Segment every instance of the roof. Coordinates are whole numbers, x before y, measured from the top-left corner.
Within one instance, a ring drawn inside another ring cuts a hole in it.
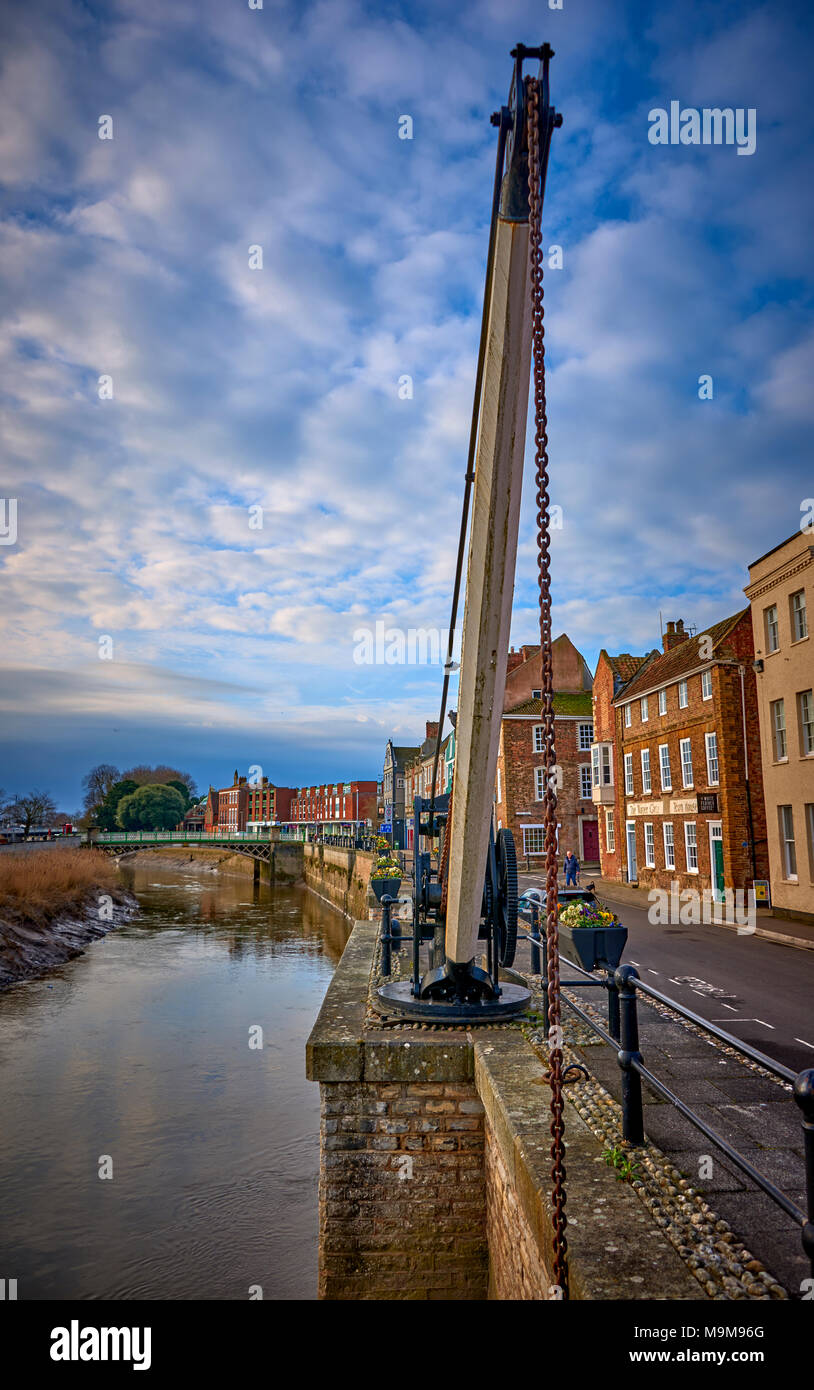
[[[750,608],[745,608],[657,656],[642,669],[614,700],[624,702],[659,686],[676,681],[689,672],[716,658],[715,653],[737,624],[746,616],[750,616]],[[712,640],[712,655],[709,659],[700,657],[700,643],[704,637]]]
[[[626,683],[632,679],[642,665],[648,660],[652,653],[648,653],[644,656],[634,656],[628,653],[621,653],[615,657],[605,652],[606,657],[614,675],[618,676],[622,683]]]
[[[392,750],[396,765],[403,765],[407,760],[415,757],[419,751],[419,746],[393,746]]]
[[[592,696],[590,690],[580,692],[553,692],[553,708],[555,714],[577,716],[582,715],[592,719]],[[542,699],[529,699],[503,713],[505,717],[542,716]]]

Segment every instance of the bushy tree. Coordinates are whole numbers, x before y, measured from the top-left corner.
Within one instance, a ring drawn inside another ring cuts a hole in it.
[[[97,826],[104,830],[110,831],[118,828],[117,813],[119,804],[124,797],[137,790],[137,783],[131,779],[122,779],[111,786],[103,802],[97,809],[94,819]]]
[[[122,778],[134,780],[137,785],[178,784],[185,789],[191,800],[196,796],[195,782],[191,775],[178,769],[163,765],[152,767],[145,765],[138,765],[122,773]]]
[[[155,830],[173,829],[182,819],[186,808],[184,799],[178,790],[165,784],[146,784],[140,786],[134,791],[122,797],[118,804],[116,818],[119,826],[126,830],[150,829]]]

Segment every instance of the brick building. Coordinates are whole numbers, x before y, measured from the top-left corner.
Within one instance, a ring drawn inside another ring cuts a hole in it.
[[[393,845],[404,849],[405,840],[404,836],[406,808],[405,803],[405,780],[407,767],[418,755],[419,750],[418,746],[398,746],[388,739],[384,760],[382,786],[383,822],[392,826]]]
[[[300,788],[292,795],[288,824],[305,825],[324,832],[339,831],[354,824],[363,823],[374,829],[380,824],[381,783],[372,780],[330,784],[323,784]]]
[[[799,532],[749,566],[750,582],[745,591],[750,600],[757,673],[757,685],[768,842],[771,900],[777,912],[814,921],[814,670],[807,611],[814,598],[814,547],[811,532]]]
[[[546,772],[542,736],[542,676],[540,646],[525,646],[509,652],[495,791],[495,828],[510,827],[515,839],[518,856],[542,863],[544,852],[543,804]],[[593,742],[592,677],[586,661],[564,633],[552,645],[554,698],[558,833],[559,857],[572,848],[584,867],[599,867],[598,819],[591,792],[591,749]]]
[[[644,658],[610,658],[603,652],[594,686],[596,726],[606,736],[592,747],[592,780],[599,775],[598,805],[603,809],[602,875],[667,890],[676,880],[681,888],[710,889],[719,900],[725,888],[746,889],[767,873],[766,834],[751,617],[748,608],[696,635],[686,632],[682,620],[668,623],[661,653],[654,651]],[[613,789],[613,805],[609,805],[608,785]]]
[[[233,783],[226,788],[216,789],[210,786],[203,813],[203,827],[206,832],[234,833],[248,830],[264,830],[289,818],[291,801],[296,794],[294,789],[274,786],[266,776],[254,784],[235,770]]]

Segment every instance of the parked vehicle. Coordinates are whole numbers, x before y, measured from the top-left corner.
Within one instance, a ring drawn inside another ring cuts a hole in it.
[[[523,893],[518,902],[518,914],[525,922],[532,923],[532,906],[536,904],[538,910],[540,924],[544,922],[546,907],[546,897],[544,889],[530,888]],[[558,904],[565,905],[574,901],[597,902],[593,883],[589,883],[583,888],[558,888],[557,898]]]

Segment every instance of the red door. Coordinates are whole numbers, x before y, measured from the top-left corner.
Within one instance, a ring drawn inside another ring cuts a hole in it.
[[[600,857],[599,852],[598,824],[597,820],[583,820],[582,824],[583,836],[583,862],[589,863],[598,862]]]

